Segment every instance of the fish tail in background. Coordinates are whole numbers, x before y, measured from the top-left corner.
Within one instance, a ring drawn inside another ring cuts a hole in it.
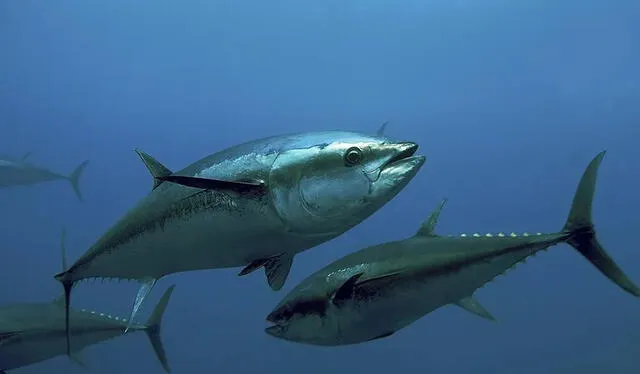
[[[606,151],[602,151],[592,160],[586,169],[577,188],[569,215],[563,230],[568,234],[566,242],[574,248],[602,273],[612,281],[627,292],[635,296],[640,296],[640,288],[631,281],[604,249],[598,241],[592,219],[592,205],[595,189],[598,169]]]
[[[169,374],[170,370],[169,365],[160,335],[162,319],[172,293],[176,285],[173,285],[166,290],[147,322],[147,327],[145,331],[157,357],[165,371]]]
[[[82,200],[83,202],[83,197],[81,191],[79,187],[79,179],[89,161],[87,160],[86,160],[80,164],[74,170],[67,178],[71,184],[73,188],[75,193],[81,202]]]

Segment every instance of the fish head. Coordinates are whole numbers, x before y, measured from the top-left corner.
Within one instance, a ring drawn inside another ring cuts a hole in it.
[[[285,296],[281,301],[265,319],[272,325],[265,329],[266,333],[276,338],[293,342],[314,345],[333,345],[339,333],[338,319],[329,297],[322,284],[312,284],[304,282]]]
[[[355,226],[377,211],[399,193],[417,173],[425,161],[425,156],[414,156],[418,148],[417,143],[394,141],[385,137],[348,132],[333,131],[300,135],[291,139],[280,151],[272,166],[269,179],[270,188],[276,210],[291,231],[308,235],[338,235]]]

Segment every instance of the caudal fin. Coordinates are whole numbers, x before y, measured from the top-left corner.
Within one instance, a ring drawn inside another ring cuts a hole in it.
[[[60,245],[62,268],[62,272],[55,275],[54,278],[63,284],[64,292],[65,323],[66,346],[67,356],[73,360],[74,358],[71,351],[69,319],[71,291],[74,283],[66,279],[67,264],[65,243],[66,237],[66,229],[63,227],[61,234],[61,240]]]
[[[169,365],[160,335],[162,319],[172,293],[176,285],[172,285],[166,290],[147,322],[147,328],[145,331],[157,357],[165,371],[169,374],[170,370]]]
[[[87,159],[75,168],[73,172],[67,178],[71,184],[74,191],[80,201],[83,201],[83,197],[81,191],[79,187],[79,179],[89,161]]]
[[[566,242],[573,247],[613,282],[629,293],[635,296],[640,296],[640,288],[632,282],[608,254],[597,240],[594,226],[592,220],[592,205],[595,189],[598,169],[606,151],[602,151],[589,164],[584,173],[577,188],[569,215],[563,230],[570,235]]]

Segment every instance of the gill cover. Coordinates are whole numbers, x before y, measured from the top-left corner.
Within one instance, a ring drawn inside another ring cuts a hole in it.
[[[339,232],[349,225],[345,221],[354,219],[350,213],[360,205],[364,205],[371,189],[371,180],[366,174],[363,166],[364,162],[353,165],[344,164],[347,150],[344,144],[334,147],[330,143],[303,148],[285,150],[280,153],[273,164],[269,180],[270,189],[276,210],[291,231],[304,234],[325,234]],[[360,150],[363,158],[368,157],[367,148],[363,146]]]

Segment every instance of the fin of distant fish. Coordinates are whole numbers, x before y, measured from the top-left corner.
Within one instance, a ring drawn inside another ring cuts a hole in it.
[[[495,321],[495,319],[478,301],[471,297],[467,297],[458,301],[456,304],[463,309],[480,317],[493,321]]]
[[[134,324],[134,320],[146,298],[149,294],[155,285],[158,279],[149,278],[142,281],[134,302],[134,304],[127,325],[123,334],[126,334],[133,325]]]
[[[277,291],[283,287],[290,272],[293,261],[293,256],[286,254],[281,254],[270,258],[255,260],[241,270],[238,275],[243,276],[251,273],[264,266],[268,283],[272,290]]]
[[[153,312],[147,321],[145,331],[156,355],[164,370],[169,374],[170,369],[163,344],[160,336],[162,320],[171,295],[176,285],[171,285],[165,292],[158,303]]]
[[[32,153],[33,152],[29,151],[27,152],[21,157],[21,161],[25,161],[29,158]]]
[[[421,226],[415,236],[437,236],[435,233],[435,229],[438,223],[440,214],[441,214],[443,208],[449,199],[443,198],[439,204],[434,210],[429,217]]]
[[[386,121],[382,123],[376,133],[377,136],[384,136],[386,128],[389,122],[390,121]]]
[[[153,182],[152,190],[156,189],[163,181],[158,178],[170,176],[173,172],[158,161],[149,155],[144,152],[137,149],[134,150],[140,158],[152,176]]]
[[[71,185],[77,197],[81,201],[83,201],[83,196],[79,186],[79,180],[85,168],[89,162],[88,160],[85,160],[75,168],[71,174],[67,178]]]

